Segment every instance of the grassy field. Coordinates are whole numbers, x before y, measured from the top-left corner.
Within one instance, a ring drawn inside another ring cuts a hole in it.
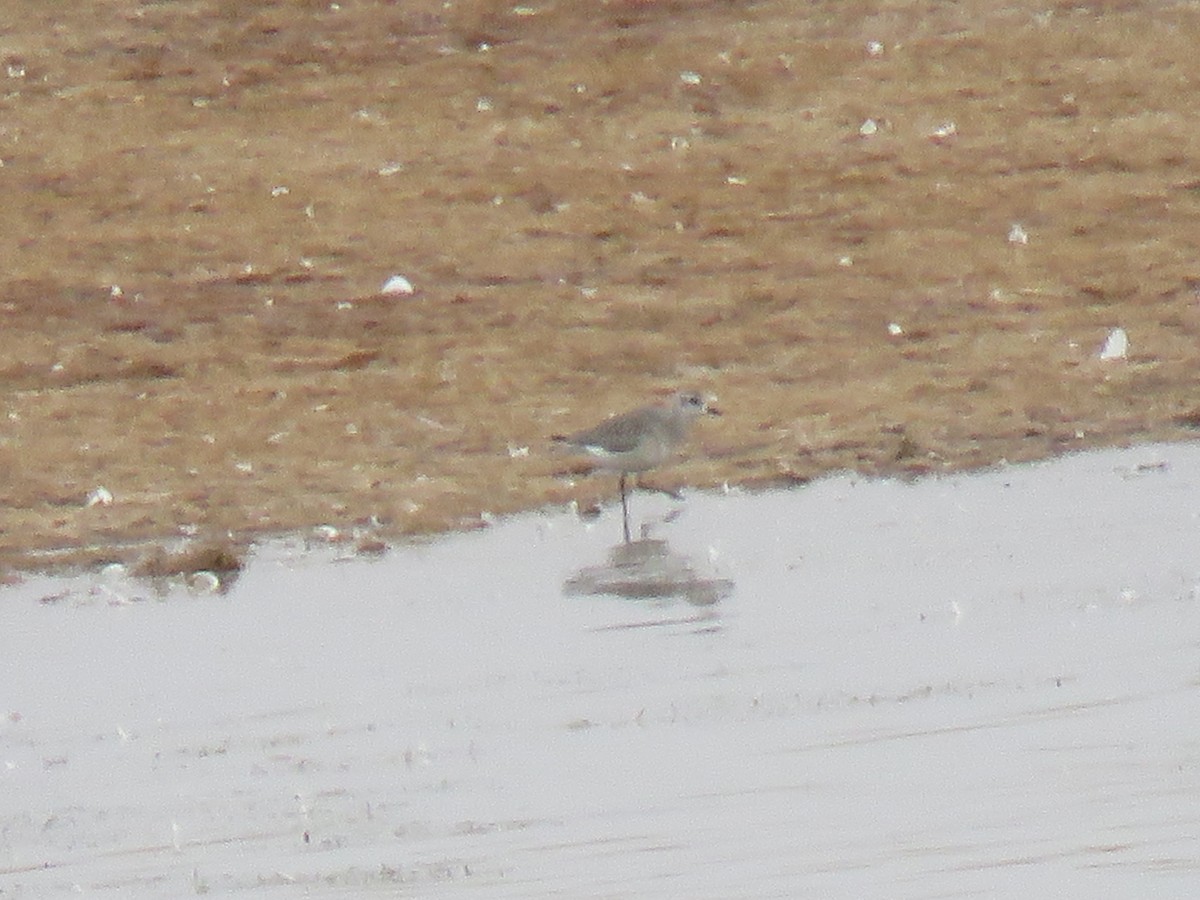
[[[1190,3],[840,0],[737,2],[270,2],[203,0],[131,4],[106,1],[12,6],[0,39],[0,216],[5,264],[0,279],[0,469],[7,490],[0,518],[0,565],[18,567],[131,558],[185,535],[216,543],[325,524],[383,539],[477,524],[489,514],[613,496],[614,478],[576,479],[581,467],[549,452],[546,439],[684,384],[717,395],[726,416],[701,425],[679,464],[653,477],[664,486],[799,483],[835,469],[918,475],[1138,440],[1189,437],[1200,422],[1195,386],[1200,344],[1200,107],[1200,9]],[[1131,338],[1127,360],[1098,360],[1106,334],[1119,325]],[[379,292],[393,273],[413,282],[412,297]]]

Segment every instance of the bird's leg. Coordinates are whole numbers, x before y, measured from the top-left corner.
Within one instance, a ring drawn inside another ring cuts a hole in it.
[[[619,483],[621,497],[623,518],[623,532],[625,543],[630,543],[630,533],[627,503],[626,482],[626,477],[625,473],[621,473]]]

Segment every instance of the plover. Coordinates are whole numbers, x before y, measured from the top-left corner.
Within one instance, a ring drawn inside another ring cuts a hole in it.
[[[598,468],[618,472],[623,512],[626,510],[626,480],[628,475],[643,472],[657,467],[668,461],[686,437],[692,422],[702,414],[719,415],[719,411],[707,403],[703,396],[694,392],[678,392],[660,403],[642,407],[612,417],[593,427],[566,436],[556,435],[552,439],[566,447],[589,456]]]

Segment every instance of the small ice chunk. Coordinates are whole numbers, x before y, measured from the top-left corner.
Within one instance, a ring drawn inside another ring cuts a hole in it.
[[[1113,360],[1123,360],[1127,358],[1129,343],[1127,332],[1123,328],[1117,327],[1111,330],[1099,354],[1099,358],[1106,361]]]
[[[878,123],[873,119],[866,119],[859,128],[859,134],[862,136],[872,136],[878,132]]]
[[[888,334],[894,337],[902,336],[904,333],[902,326],[895,322],[893,322],[888,324]]]
[[[405,277],[397,274],[390,277],[386,280],[381,289],[381,293],[385,295],[396,295],[409,296],[415,294],[415,289],[411,282]]]
[[[341,540],[341,532],[337,527],[326,524],[317,526],[313,530],[314,536],[328,543],[334,543]]]
[[[1029,238],[1028,234],[1020,223],[1013,223],[1010,228],[1007,239],[1009,243],[1024,245],[1028,244]]]
[[[193,590],[199,593],[213,594],[219,592],[221,588],[221,582],[219,577],[216,573],[206,570],[203,570],[192,573],[187,579],[187,584]]]
[[[937,141],[944,140],[953,137],[957,134],[957,129],[956,124],[952,121],[946,121],[938,125],[931,130],[929,136],[932,140]]]
[[[105,506],[111,505],[114,499],[110,491],[103,486],[99,486],[90,493],[86,501],[86,507],[91,507],[99,505]]]

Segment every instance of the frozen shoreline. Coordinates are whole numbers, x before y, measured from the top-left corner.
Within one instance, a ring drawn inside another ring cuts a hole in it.
[[[423,896],[1073,896],[1192,897],[1199,867],[1200,753],[1195,735],[1199,573],[1200,445],[1154,445],[911,483],[836,477],[783,493],[633,497],[631,514],[674,568],[727,588],[700,601],[567,594],[563,587],[611,561],[622,530],[613,508],[591,524],[567,516],[523,515],[483,531],[396,550],[377,560],[325,560],[282,545],[263,546],[227,595],[152,594],[144,584],[40,577],[0,590],[0,793],[0,884],[6,897],[179,896],[210,892],[319,896],[409,890]]]

